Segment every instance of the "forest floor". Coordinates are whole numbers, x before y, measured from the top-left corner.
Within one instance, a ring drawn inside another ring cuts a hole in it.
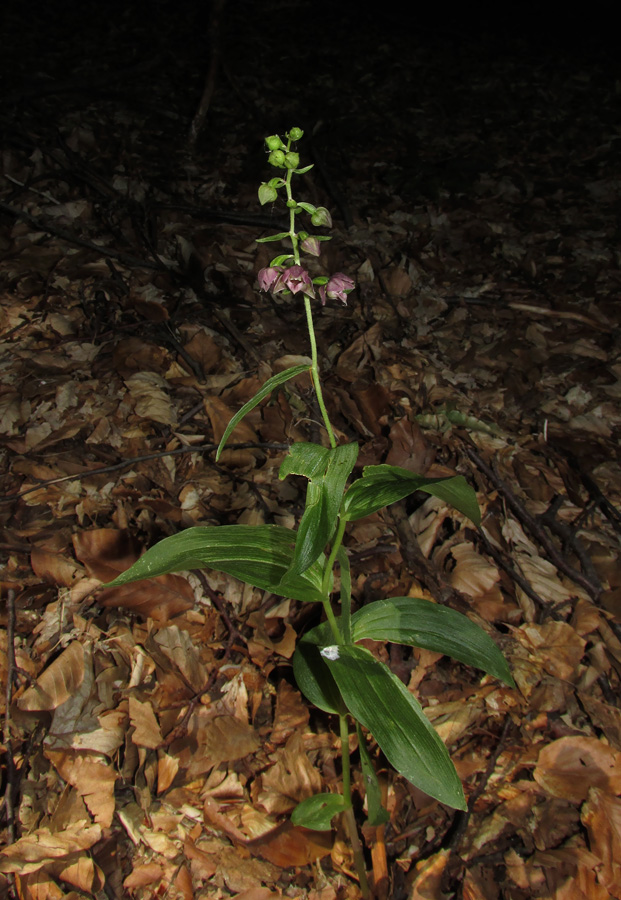
[[[160,4],[86,4],[87,14],[41,7],[30,29],[21,3],[5,11],[3,72],[11,77],[1,102],[0,259],[0,550],[0,656],[3,786],[0,829],[0,895],[24,898],[310,898],[359,898],[350,847],[340,830],[319,833],[293,827],[287,817],[301,798],[340,784],[338,726],[301,697],[290,669],[296,638],[319,620],[319,608],[266,595],[218,572],[188,573],[114,589],[100,589],[160,538],[195,525],[274,523],[295,528],[303,505],[303,483],[277,477],[290,442],[322,439],[308,380],[293,381],[250,415],[217,465],[214,450],[228,420],[270,375],[309,356],[302,301],[260,294],[255,275],[275,251],[255,239],[280,229],[285,209],[258,206],[257,187],[271,176],[262,139],[296,125],[307,130],[298,151],[315,168],[299,181],[304,199],[332,210],[335,228],[316,271],[349,273],[358,285],[346,304],[317,305],[316,325],[328,405],[339,439],[360,442],[359,466],[388,462],[427,476],[463,474],[476,490],[483,518],[480,529],[437,499],[422,494],[353,524],[346,537],[356,605],[388,596],[424,597],[469,614],[493,636],[511,664],[516,690],[433,652],[378,644],[373,648],[418,698],[449,749],[465,788],[469,809],[457,813],[424,795],[378,759],[389,823],[363,832],[377,898],[602,900],[621,897],[621,410],[619,76],[606,56],[499,36],[368,21],[324,6],[273,1],[223,6],[216,30],[208,6]],[[216,48],[220,51],[205,121],[195,147],[188,137]],[[353,744],[356,791],[363,784]]]

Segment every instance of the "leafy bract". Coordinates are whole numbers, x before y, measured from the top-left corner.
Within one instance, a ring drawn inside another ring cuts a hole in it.
[[[334,448],[326,448],[312,443],[299,442],[292,445],[280,468],[279,476],[282,480],[289,474],[305,476],[309,481],[304,512],[298,528],[294,559],[289,575],[299,575],[315,562],[334,533],[346,482],[353,469],[358,453],[358,445],[354,443],[341,445]]]
[[[353,521],[368,515],[419,490],[433,495],[447,502],[479,526],[481,518],[475,492],[462,476],[454,476],[446,478],[426,478],[399,467],[384,465],[364,467],[362,477],[350,486],[345,496],[343,506],[343,514],[348,521]]]
[[[324,793],[314,795],[301,802],[292,812],[291,820],[294,825],[322,831],[331,830],[331,819],[345,809],[346,803],[344,796],[340,794]]]
[[[276,234],[272,235],[262,238],[257,238],[255,242],[260,243],[275,242],[283,239],[289,237],[289,232],[283,232]],[[268,197],[268,199],[260,202],[270,202],[272,197]],[[265,194],[266,198],[268,193],[266,190]]]
[[[172,572],[194,569],[209,568],[225,572],[252,586],[293,599],[304,601],[322,601],[322,572],[323,559],[319,559],[301,575],[288,577],[287,573],[293,563],[295,532],[284,527],[272,525],[249,526],[243,525],[225,526],[200,526],[191,528],[163,540],[149,550],[127,570],[109,584],[115,586]]]
[[[216,454],[216,461],[218,460],[225,444],[228,438],[234,429],[244,417],[249,412],[255,407],[277,387],[289,380],[309,370],[309,365],[299,365],[283,371],[272,377],[265,382],[260,389],[231,419],[227,426],[221,439]]]
[[[367,650],[357,646],[325,646],[321,652],[349,711],[373,736],[393,767],[416,786],[434,798],[454,808],[467,809],[460,780],[445,746],[427,719],[419,703],[396,676]]]
[[[515,686],[506,660],[490,636],[481,628],[461,613],[422,598],[396,597],[373,602],[357,611],[352,618],[352,637],[354,642],[367,639],[412,645],[445,654],[496,677],[511,687]]]

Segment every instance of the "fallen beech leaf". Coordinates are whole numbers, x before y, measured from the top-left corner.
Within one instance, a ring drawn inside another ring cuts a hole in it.
[[[152,884],[161,879],[164,873],[163,867],[156,863],[152,862],[134,867],[133,871],[123,880],[123,886],[128,890],[132,890]]]
[[[10,845],[0,850],[0,871],[6,873],[13,872],[22,875],[36,871],[47,863],[73,854],[80,850],[85,850],[93,846],[101,837],[101,828],[99,824],[91,824],[83,819],[66,826],[61,833],[51,833],[48,828],[40,828]]]
[[[245,844],[253,855],[258,855],[274,865],[284,868],[294,866],[303,866],[330,854],[333,842],[331,832],[318,832],[292,825],[291,821],[286,821],[269,832],[254,840],[249,841]]]
[[[50,583],[67,587],[71,587],[83,572],[79,566],[62,552],[56,552],[40,547],[34,547],[31,552],[31,563],[33,570],[37,575]]]
[[[96,865],[91,857],[85,853],[80,853],[69,857],[66,861],[53,863],[48,869],[60,880],[69,884],[78,889],[87,893],[94,894],[98,893],[103,887],[105,880],[102,870]]]
[[[84,565],[89,575],[105,583],[112,580],[119,574],[131,566],[140,556],[141,548],[139,542],[126,530],[107,528],[101,528],[88,531],[77,532],[72,537],[75,552],[77,557]]]
[[[612,796],[593,786],[589,792],[587,801],[581,810],[581,818],[588,831],[590,848],[599,857],[600,863],[598,867],[598,881],[608,889],[613,896],[618,896],[621,885],[621,798]]]
[[[146,618],[152,618],[161,624],[194,607],[194,594],[187,580],[178,575],[171,574],[118,587],[102,589],[97,601],[105,608],[125,607]],[[103,582],[109,582],[132,565],[140,555],[139,543],[126,531],[113,529],[98,529],[73,535],[75,553],[90,574]]]
[[[62,654],[49,665],[38,678],[36,683],[27,689],[22,696],[17,699],[17,704],[23,711],[47,711],[55,709],[66,701],[77,692],[84,678],[85,670],[85,651],[83,645],[77,641],[73,641]]]
[[[597,788],[609,794],[617,794],[621,792],[621,753],[614,751],[606,744],[596,738],[577,736],[561,738],[544,747],[540,753],[533,774],[535,780],[553,796],[576,802],[581,802],[586,799],[590,788]]]
[[[416,865],[415,875],[408,893],[409,900],[443,900],[450,896],[440,890],[443,876],[451,854],[450,850],[441,850],[429,858],[422,861]]]
[[[136,697],[130,696],[129,701],[129,714],[131,723],[134,728],[134,732],[131,739],[136,746],[141,746],[153,749],[161,745],[163,740],[160,728],[151,705],[148,701],[144,702],[139,701]]]
[[[171,400],[167,393],[168,384],[164,378],[156,373],[143,371],[136,373],[125,379],[125,383],[135,403],[135,413],[140,417],[166,425],[175,425],[175,414]]]
[[[78,751],[51,750],[46,748],[44,752],[61,777],[75,788],[83,799],[88,809],[97,823],[106,828],[111,825],[115,809],[114,788],[117,775],[114,768],[91,754],[85,754]]]
[[[157,793],[160,794],[166,791],[172,783],[179,769],[180,764],[178,758],[161,751],[158,757],[157,780]]]

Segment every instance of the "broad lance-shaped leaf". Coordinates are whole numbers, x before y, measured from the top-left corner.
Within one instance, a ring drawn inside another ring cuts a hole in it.
[[[324,622],[304,634],[297,644],[292,660],[293,670],[297,685],[306,698],[316,707],[328,713],[345,715],[347,711],[333,676],[320,652],[320,648],[333,641],[334,637],[328,622]]]
[[[217,462],[228,438],[235,428],[248,412],[254,408],[277,387],[289,380],[305,372],[309,371],[310,365],[300,365],[288,369],[274,376],[266,381],[255,395],[232,417],[223,434],[216,453],[216,460]]]
[[[294,560],[288,576],[299,575],[315,562],[334,533],[346,482],[353,469],[358,453],[358,445],[354,443],[337,446],[333,449],[305,442],[299,442],[292,445],[281,466],[279,477],[283,479],[290,474],[300,475],[309,479],[304,513],[298,528]]]
[[[233,525],[194,527],[164,539],[150,549],[127,570],[109,584],[115,586],[172,572],[194,569],[209,568],[227,573],[252,586],[296,600],[322,602],[322,559],[303,574],[288,578],[287,573],[293,561],[295,532],[282,526],[268,525],[255,526]]]
[[[292,823],[297,826],[302,826],[310,829],[322,831],[331,830],[331,819],[345,809],[346,803],[344,796],[339,794],[325,793],[311,796],[300,803],[293,811],[291,817]]]
[[[354,642],[366,639],[406,644],[446,654],[465,664],[473,666],[499,679],[511,687],[515,685],[505,658],[492,639],[483,629],[459,612],[421,598],[397,597],[373,602],[357,611],[352,618],[352,634]]]
[[[347,708],[354,718],[370,731],[393,767],[416,786],[434,798],[456,809],[467,809],[461,783],[445,746],[427,719],[419,703],[396,676],[367,650],[357,646],[325,646],[321,652],[336,682]]]
[[[345,496],[343,506],[343,514],[348,521],[353,521],[368,515],[419,490],[429,493],[445,501],[479,525],[481,518],[475,492],[461,475],[437,479],[422,477],[402,468],[388,465],[366,466],[363,470],[363,476],[350,486]]]

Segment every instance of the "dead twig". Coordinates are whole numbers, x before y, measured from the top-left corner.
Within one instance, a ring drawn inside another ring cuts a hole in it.
[[[0,200],[0,210],[16,219],[26,222],[36,230],[58,238],[71,244],[93,251],[98,255],[116,259],[128,266],[160,271],[163,269],[167,271],[166,267],[161,263],[141,259],[105,246],[98,245],[82,238],[69,230],[52,225],[37,218]]]
[[[209,453],[217,449],[218,444],[210,443],[192,446],[186,446],[166,451],[162,451],[122,460],[118,463],[42,481],[35,486],[14,494],[1,496],[0,503],[10,502],[49,486],[122,470],[128,468],[137,463],[171,456],[194,453]],[[289,444],[268,442],[243,442],[235,444],[227,445],[227,450],[256,449],[262,449],[282,451],[289,449]]]
[[[521,524],[525,526],[531,534],[540,544],[544,550],[549,560],[557,569],[568,577],[576,584],[583,588],[594,601],[598,599],[602,589],[599,583],[589,578],[569,564],[547,535],[543,527],[537,519],[528,512],[506,484],[472,447],[466,446],[465,451],[468,457],[489,480],[503,497],[507,505]]]

